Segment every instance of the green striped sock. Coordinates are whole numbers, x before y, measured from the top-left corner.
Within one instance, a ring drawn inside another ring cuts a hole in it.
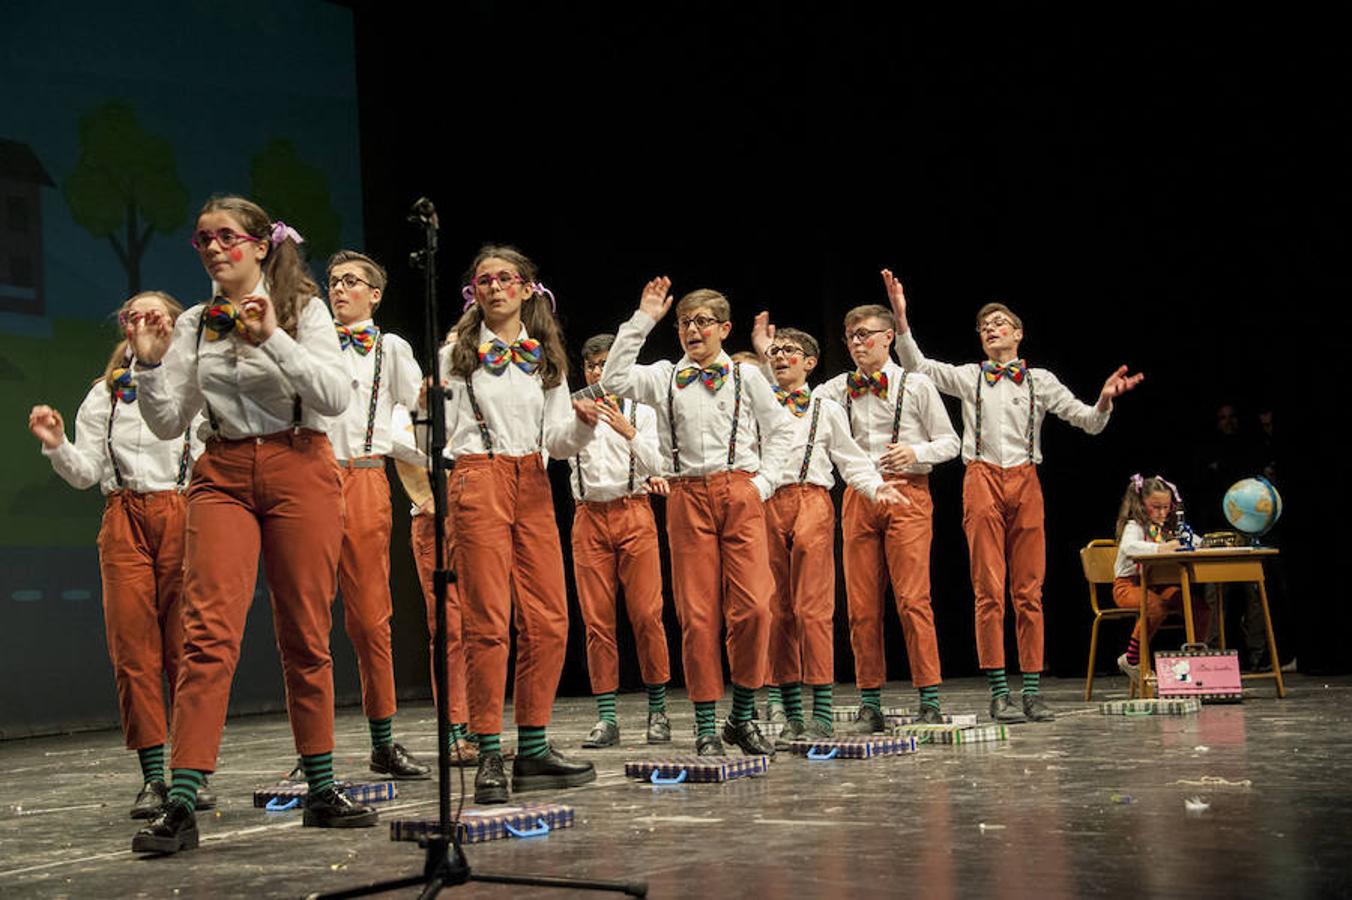
[[[919,693],[920,705],[931,707],[936,710],[940,709],[939,689],[937,685],[932,685],[919,688]]]
[[[616,693],[614,691],[597,694],[596,698],[600,720],[612,724],[617,724],[616,707]]]
[[[867,706],[871,707],[875,710],[881,712],[881,688],[873,688],[869,689],[861,689],[860,694],[860,700],[861,706]]]
[[[755,707],[755,690],[733,684],[733,702],[730,720],[737,723],[751,721]]]
[[[148,784],[152,782],[164,780],[165,756],[165,748],[162,744],[151,747],[138,749],[137,752],[144,782]]]
[[[666,697],[666,683],[654,685],[646,685],[648,697],[648,713],[666,712],[667,708]]]
[[[784,700],[781,687],[776,685],[769,685],[767,692],[767,703],[784,705]]]
[[[694,705],[697,730],[697,736],[707,736],[716,734],[716,708],[715,701],[696,701]]]
[[[477,735],[477,741],[479,748],[481,754],[496,753],[501,753],[501,736],[499,732],[492,734],[481,734]],[[476,736],[471,736],[472,742]]]
[[[518,737],[517,758],[523,758],[543,757],[548,754],[549,748],[545,726],[517,726]]]
[[[1040,672],[1024,672],[1022,675],[1022,689],[1024,694],[1035,694],[1039,693],[1040,687]]]
[[[393,744],[392,716],[379,719],[367,719],[373,748],[378,749]]]
[[[463,739],[468,739],[469,735],[467,723],[451,723],[450,732],[449,732],[451,741]]]
[[[798,681],[780,686],[787,718],[800,724],[804,722],[802,695],[802,685]]]
[[[818,723],[830,727],[833,722],[833,685],[829,683],[822,685],[813,685],[813,717]]]
[[[313,795],[325,789],[334,783],[333,768],[333,756],[331,751],[324,753],[306,756],[302,755],[301,759],[307,782],[309,793]]]
[[[1010,694],[1005,671],[1002,667],[997,669],[989,669],[986,672],[991,693],[993,699],[1007,696]]]
[[[185,804],[191,811],[196,809],[197,792],[205,779],[205,773],[199,770],[181,769],[172,769],[172,781],[167,801]]]

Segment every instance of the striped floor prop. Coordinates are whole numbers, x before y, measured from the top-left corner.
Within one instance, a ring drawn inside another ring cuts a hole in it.
[[[283,811],[302,807],[308,794],[308,786],[303,784],[286,784],[255,790],[253,794],[253,805],[258,808],[264,808],[270,811]],[[368,783],[334,782],[335,786],[354,802],[362,804],[392,800],[398,796],[396,783],[391,781]]]
[[[833,706],[833,721],[837,723],[854,721],[858,714],[859,706]],[[886,707],[882,710],[885,721],[910,717],[914,718],[916,714],[914,710],[906,707]]]
[[[459,834],[461,843],[478,843],[506,838],[542,837],[557,829],[573,827],[575,823],[575,811],[573,807],[557,803],[536,802],[484,809],[464,809],[460,816]],[[395,841],[418,841],[435,832],[440,824],[437,820],[397,820],[390,821],[390,840]]]
[[[918,747],[918,740],[912,736],[871,735],[867,736],[852,736],[824,739],[790,741],[789,752],[806,757],[811,760],[844,759],[869,759],[879,757],[915,753]]]
[[[1004,741],[1008,740],[1007,726],[995,724],[964,726],[952,724],[908,724],[893,727],[889,733],[896,735],[905,735],[914,737],[922,743],[949,744],[955,745]]]
[[[942,714],[943,725],[950,725],[965,728],[975,727],[978,723],[977,714]],[[916,724],[917,716],[909,715],[896,717],[884,717],[889,726],[900,726]]]
[[[1143,699],[1108,701],[1100,704],[1100,712],[1105,715],[1138,716],[1165,715],[1187,715],[1199,713],[1201,709],[1201,700],[1197,698],[1156,699]]]
[[[765,774],[768,770],[769,758],[763,755],[708,757],[691,755],[627,761],[625,765],[625,776],[657,784],[706,783],[719,783],[734,779]]]

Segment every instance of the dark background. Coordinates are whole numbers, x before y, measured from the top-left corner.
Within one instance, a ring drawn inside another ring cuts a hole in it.
[[[418,235],[402,221],[413,198],[428,195],[441,211],[443,328],[458,314],[462,271],[481,242],[512,242],[533,258],[556,295],[572,354],[591,333],[613,330],[633,309],[644,281],[668,273],[677,292],[714,286],[732,299],[735,325],[728,349],[748,348],[750,320],[760,308],[823,339],[822,377],[846,366],[840,319],[851,305],[886,301],[877,270],[887,265],[904,278],[918,340],[931,357],[961,362],[975,357],[974,310],[992,298],[1007,302],[1025,319],[1025,357],[1054,371],[1089,403],[1110,371],[1124,361],[1148,378],[1119,404],[1106,433],[1091,438],[1053,419],[1045,427],[1048,570],[1045,594],[1049,667],[1058,675],[1083,675],[1089,616],[1076,550],[1091,538],[1110,536],[1128,475],[1160,471],[1179,483],[1195,520],[1215,520],[1221,495],[1195,474],[1211,443],[1219,403],[1234,402],[1252,439],[1260,408],[1277,414],[1277,481],[1287,507],[1278,538],[1286,562],[1278,645],[1307,671],[1347,671],[1342,641],[1351,623],[1337,571],[1346,472],[1339,422],[1343,419],[1344,245],[1347,74],[1326,21],[1215,9],[1121,15],[968,10],[956,17],[881,11],[874,5],[678,4],[640,10],[587,2],[542,6],[465,2],[425,12],[354,2],[367,247],[392,270],[382,321],[418,342],[423,335],[419,279],[402,263]],[[961,463],[936,469],[933,598],[946,675],[976,673],[972,601],[961,521]],[[422,616],[399,520],[396,525],[396,644],[402,690],[425,691]],[[575,611],[563,692],[588,693],[580,623]],[[839,596],[837,679],[853,681]],[[661,326],[643,359],[678,354],[672,329]],[[554,471],[561,530],[572,517],[560,471]],[[899,639],[892,641],[891,678],[908,678]],[[625,660],[625,686],[640,684],[631,649]]]

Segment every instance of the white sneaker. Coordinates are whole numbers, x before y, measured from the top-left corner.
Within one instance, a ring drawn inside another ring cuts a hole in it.
[[[1132,664],[1128,662],[1126,653],[1118,657],[1117,663],[1120,671],[1131,679],[1133,682],[1139,680],[1140,674],[1139,664]]]

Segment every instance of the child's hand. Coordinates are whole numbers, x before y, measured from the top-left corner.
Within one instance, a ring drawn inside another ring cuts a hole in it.
[[[168,316],[157,310],[152,310],[136,318],[125,330],[126,337],[132,347],[137,361],[149,365],[156,365],[161,362],[170,345],[173,325]]]
[[[668,312],[673,302],[673,298],[670,293],[671,279],[665,276],[660,276],[648,282],[642,293],[639,306],[640,310],[656,321],[660,321]]]
[[[1126,365],[1121,365],[1105,382],[1096,407],[1101,411],[1106,411],[1111,408],[1111,404],[1113,399],[1136,387],[1145,378],[1143,373],[1128,375],[1128,369]]]
[[[906,300],[902,284],[889,269],[883,269],[881,273],[895,319],[896,333],[901,334],[906,333],[909,329],[906,313],[907,309]]]
[[[1177,540],[1172,540],[1161,543],[1160,547],[1160,552],[1174,552],[1180,550],[1182,546],[1181,542]]]
[[[646,482],[649,493],[655,494],[661,496],[668,496],[670,493],[670,484],[666,479],[659,476],[650,476]]]
[[[65,442],[64,423],[60,412],[46,405],[37,405],[32,408],[28,422],[28,426],[31,433],[40,440],[43,446],[48,449],[54,449]]]
[[[240,306],[240,318],[245,336],[251,343],[258,345],[270,338],[278,327],[275,307],[268,296],[250,295],[244,298]]]
[[[884,483],[875,493],[875,501],[885,505],[898,505],[911,506],[912,503],[895,485],[888,483]]]
[[[599,420],[606,423],[621,437],[627,441],[632,441],[637,432],[635,428],[624,415],[620,407],[607,396],[596,401]]]
[[[768,358],[768,351],[775,337],[776,328],[770,321],[769,311],[762,311],[755,317],[751,334],[752,345],[759,358],[765,362]]]
[[[901,471],[917,463],[917,457],[913,448],[908,445],[898,444],[890,444],[880,458],[881,467],[888,471]]]
[[[598,422],[600,418],[599,410],[596,402],[588,399],[573,399],[572,404],[573,408],[578,419],[589,426],[594,427]]]

